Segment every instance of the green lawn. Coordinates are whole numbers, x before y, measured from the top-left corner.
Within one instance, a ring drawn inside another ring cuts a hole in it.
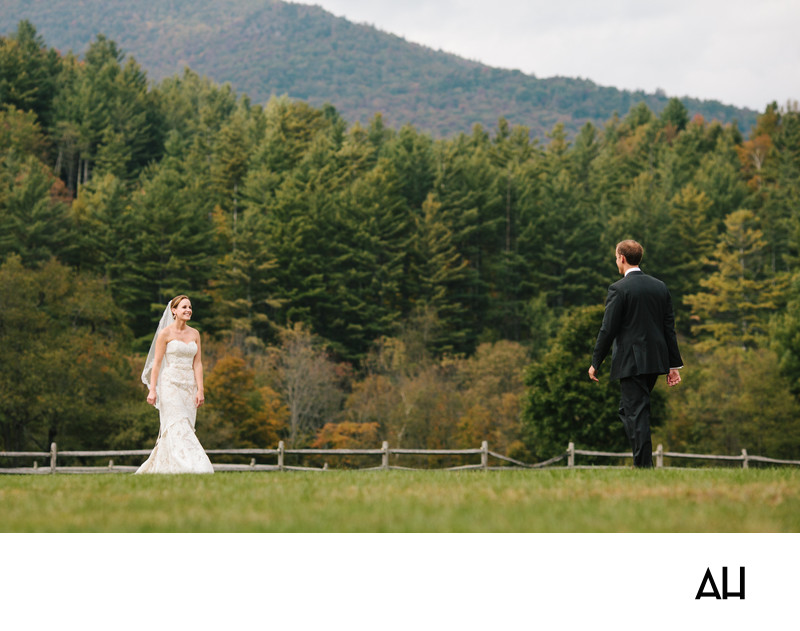
[[[348,471],[261,473],[218,473],[212,476],[137,476],[120,474],[0,476],[0,531],[11,532],[800,532],[800,469],[673,469],[642,471],[626,469],[459,472],[433,471]]]

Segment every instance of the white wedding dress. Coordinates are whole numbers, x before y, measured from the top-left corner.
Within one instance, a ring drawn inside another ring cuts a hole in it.
[[[136,474],[155,473],[173,474],[178,473],[214,473],[213,467],[195,434],[196,410],[195,400],[196,384],[192,365],[194,357],[197,352],[197,345],[194,341],[187,343],[180,340],[171,340],[167,345],[165,353],[164,364],[159,376],[156,390],[158,407],[160,411],[160,427],[158,439],[150,457],[137,469]]]

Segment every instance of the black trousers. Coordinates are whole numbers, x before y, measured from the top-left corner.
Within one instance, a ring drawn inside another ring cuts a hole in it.
[[[621,398],[619,409],[619,415],[632,448],[634,463],[634,467],[647,468],[653,467],[652,454],[652,445],[650,429],[650,396],[659,375],[655,374],[645,374],[620,379]]]

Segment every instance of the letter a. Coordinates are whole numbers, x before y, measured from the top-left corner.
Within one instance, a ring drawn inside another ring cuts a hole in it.
[[[699,599],[703,597],[709,597],[713,596],[717,599],[721,599],[721,597],[709,568],[707,569],[702,582],[696,596],[696,599]],[[707,582],[709,582],[714,592],[704,592],[704,588]]]

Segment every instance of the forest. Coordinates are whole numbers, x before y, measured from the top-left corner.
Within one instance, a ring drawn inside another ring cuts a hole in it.
[[[108,38],[98,35],[82,58],[49,48],[31,23],[0,39],[0,450],[71,449],[152,447],[158,430],[157,413],[147,405],[139,374],[160,314],[169,298],[185,292],[194,302],[194,325],[203,334],[206,404],[198,416],[198,437],[205,448],[297,446],[372,447],[386,439],[395,448],[474,448],[486,439],[493,450],[532,462],[552,457],[573,440],[578,448],[626,450],[626,439],[616,414],[618,384],[608,381],[608,359],[596,385],[586,375],[608,285],[617,278],[613,247],[620,239],[635,238],[646,247],[642,269],[666,282],[672,293],[685,368],[679,388],[658,384],[654,441],[673,451],[800,458],[800,117],[797,104],[768,105],[751,130],[694,116],[675,98],[656,116],[644,102],[598,127],[588,122],[573,136],[557,123],[542,142],[500,117],[492,130],[479,125],[446,139],[436,139],[410,125],[392,128],[378,114],[367,124],[348,125],[333,106],[273,97],[263,106],[190,70],[155,83]]]

